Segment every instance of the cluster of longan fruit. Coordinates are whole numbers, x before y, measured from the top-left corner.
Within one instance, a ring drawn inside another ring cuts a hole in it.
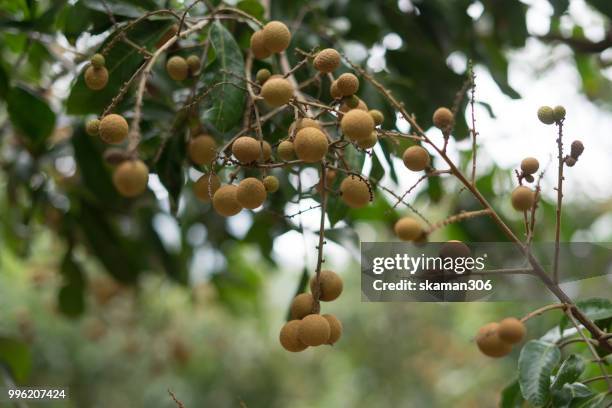
[[[314,347],[326,344],[333,345],[338,341],[342,334],[342,323],[332,314],[319,314],[318,309],[318,300],[325,302],[333,301],[339,297],[343,289],[342,279],[334,272],[327,270],[322,270],[318,277],[314,276],[310,281],[311,293],[301,293],[294,298],[291,304],[290,311],[291,318],[280,330],[279,339],[282,347],[291,352],[299,352],[305,350],[308,346]],[[318,299],[314,294],[318,293]]]
[[[167,60],[166,67],[166,72],[170,78],[176,81],[182,81],[190,77],[195,77],[200,73],[201,67],[201,62],[199,56],[191,54],[187,58],[177,55],[173,56]]]
[[[492,322],[482,326],[478,331],[475,340],[480,351],[487,356],[497,358],[508,355],[512,350],[513,345],[519,343],[524,339],[526,332],[526,327],[522,321],[512,317],[508,317],[499,322]]]

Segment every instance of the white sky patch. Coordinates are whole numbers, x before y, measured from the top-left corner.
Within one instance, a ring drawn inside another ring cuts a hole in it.
[[[181,248],[181,233],[180,228],[176,219],[168,214],[162,213],[157,213],[153,219],[153,226],[160,237],[164,246],[168,252],[179,252]]]
[[[156,197],[159,202],[161,209],[167,212],[170,212],[169,192],[168,192],[161,182],[157,174],[149,174],[148,187],[152,190]]]

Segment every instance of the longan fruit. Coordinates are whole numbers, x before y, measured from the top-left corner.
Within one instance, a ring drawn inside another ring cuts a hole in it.
[[[203,134],[194,138],[189,142],[188,149],[188,155],[192,162],[198,165],[209,165],[215,158],[217,145],[214,139],[209,135]]]
[[[479,329],[476,338],[477,345],[481,352],[487,356],[497,358],[502,357],[510,353],[512,349],[511,345],[501,340],[498,335],[499,324],[495,322],[487,324]]]
[[[321,130],[321,126],[320,122],[314,119],[308,118],[300,118],[302,119],[298,119],[295,123],[295,130],[298,131],[305,128],[309,127],[313,127],[318,129]]]
[[[97,68],[91,65],[86,69],[84,76],[85,83],[88,88],[92,90],[97,91],[105,88],[108,82],[109,76],[108,70],[104,66]]]
[[[260,31],[255,31],[252,35],[250,39],[250,47],[253,54],[255,58],[260,60],[265,59],[271,56],[272,52],[265,47],[264,42],[264,35],[262,30],[258,30]]]
[[[512,205],[516,211],[527,211],[531,209],[534,203],[535,199],[535,195],[533,191],[527,187],[523,186],[519,186],[512,192],[511,199]]]
[[[536,158],[530,157],[526,157],[528,158],[523,159],[520,166],[522,171],[525,175],[529,175],[533,174],[537,172],[539,168],[539,162]]]
[[[252,177],[243,179],[239,184],[236,195],[238,201],[243,208],[254,209],[262,205],[266,198],[266,189],[263,183],[259,179]]]
[[[327,319],[318,314],[309,314],[302,319],[298,329],[298,337],[301,342],[309,346],[318,346],[326,343],[330,340],[331,329]]]
[[[279,21],[271,21],[264,26],[262,30],[263,34],[263,41],[265,48],[273,53],[279,53],[287,49],[291,41],[291,34],[287,26],[283,23]]]
[[[575,159],[578,159],[581,154],[582,154],[584,150],[584,146],[582,142],[580,140],[576,140],[572,142],[571,147],[571,151],[570,155]]]
[[[203,174],[194,184],[194,194],[200,201],[205,202],[209,202],[214,195],[216,191],[220,188],[220,182],[219,177],[215,174]]]
[[[238,187],[234,185],[225,185],[218,188],[215,192],[212,199],[213,207],[218,214],[227,217],[238,214],[243,209],[237,198],[237,193]]]
[[[577,160],[575,157],[569,156],[564,159],[565,164],[569,167],[573,167],[576,164]]]
[[[403,160],[404,164],[409,170],[416,171],[421,171],[426,169],[430,166],[431,160],[429,154],[426,149],[420,146],[415,145],[408,148],[404,151],[403,156]]]
[[[313,64],[316,70],[322,73],[330,73],[337,69],[340,65],[341,61],[340,55],[337,50],[330,48],[319,51],[314,59]]]
[[[366,103],[361,99],[357,97],[355,97],[358,103],[354,109],[359,110],[366,111],[364,112],[369,112],[369,109]],[[352,110],[347,104],[346,102],[343,102],[339,109],[342,113],[346,113]]]
[[[332,345],[334,344],[341,338],[343,329],[342,325],[339,319],[337,319],[334,315],[328,314],[323,314],[322,317],[326,319],[330,327],[330,335],[327,344]]]
[[[375,146],[378,141],[378,137],[376,132],[372,132],[368,138],[358,140],[357,143],[358,146],[363,149],[369,149]]]
[[[549,125],[555,123],[555,116],[553,108],[549,106],[543,106],[538,109],[537,114],[539,120],[543,123]]]
[[[451,258],[455,259],[458,258],[467,258],[472,256],[472,252],[470,248],[464,242],[457,240],[450,240],[441,245],[439,252],[439,257],[444,258],[442,259]]]
[[[326,172],[325,177],[326,183],[326,187],[329,188],[333,185],[337,175],[336,171],[332,169],[328,169]],[[322,183],[320,179],[315,188],[317,192],[320,193],[322,192]]]
[[[343,289],[343,281],[339,275],[332,271],[326,270],[322,270],[319,275],[320,289],[319,299],[322,301],[332,301],[339,297]],[[317,285],[317,279],[315,274],[310,281],[310,288],[312,293],[314,293]]]
[[[279,181],[277,177],[270,175],[271,176],[267,176],[263,179],[263,183],[265,188],[268,193],[273,193],[279,190]]]
[[[331,94],[332,98],[337,99],[342,98],[342,96],[343,96],[338,87],[337,80],[335,80],[331,83],[330,88],[330,96]]]
[[[341,75],[336,79],[337,88],[339,92],[342,96],[350,96],[356,94],[359,88],[359,79],[353,74],[349,73],[345,73]]]
[[[266,141],[265,140],[260,142],[260,149],[262,149],[263,153],[262,155],[263,159],[264,163],[265,162],[271,159],[272,153],[272,148],[270,144]]]
[[[524,324],[519,320],[513,317],[509,317],[502,320],[499,324],[497,331],[499,338],[503,341],[510,344],[515,344],[521,342],[525,336],[526,332],[526,328]]]
[[[186,60],[188,67],[190,76],[194,76],[199,73],[199,72],[201,68],[201,62],[200,58],[196,55],[190,55]]]
[[[349,176],[343,180],[340,186],[341,198],[345,204],[352,208],[359,208],[363,207],[369,203],[371,199],[371,195],[369,185],[367,182],[356,176]]]
[[[172,56],[167,62],[166,66],[166,70],[171,79],[177,81],[181,81],[185,80],[188,76],[189,72],[189,67],[186,60],[180,56]]]
[[[115,114],[110,114],[103,117],[99,125],[99,137],[105,142],[111,144],[117,144],[123,142],[128,135],[129,127],[127,121],[121,115]]]
[[[384,117],[383,113],[379,110],[375,109],[373,109],[368,112],[373,119],[375,124],[375,126],[377,126],[381,125],[384,121]]]
[[[394,228],[395,233],[401,240],[406,241],[415,241],[423,235],[423,229],[419,222],[415,218],[409,217],[402,217],[395,223]]]
[[[261,146],[259,141],[249,136],[242,136],[233,141],[231,149],[233,154],[237,160],[244,164],[253,162],[259,159],[261,152]]]
[[[105,57],[101,54],[97,53],[95,54],[94,54],[90,60],[91,65],[95,68],[100,68],[105,66]]]
[[[319,161],[324,158],[328,150],[328,140],[324,133],[319,129],[312,127],[308,127],[302,129],[297,133],[293,144],[297,157],[307,163],[313,163]]]
[[[535,180],[534,177],[532,175],[526,174],[528,175],[524,175],[524,180],[529,183],[535,182],[533,181]]]
[[[358,140],[368,138],[374,130],[374,121],[368,112],[358,109],[353,109],[346,113],[341,120],[341,128],[344,134],[350,139],[357,142]]]
[[[448,129],[452,124],[454,120],[452,112],[448,108],[444,107],[440,107],[434,112],[433,117],[433,122],[436,127],[442,130]]]
[[[256,79],[257,83],[262,84],[263,84],[270,78],[272,74],[269,70],[264,68],[257,71],[256,75]]]
[[[299,338],[298,334],[301,321],[299,320],[290,320],[281,328],[279,336],[279,340],[283,348],[288,351],[293,352],[299,352],[305,350],[308,346],[302,343]]]
[[[306,316],[312,313],[315,305],[314,299],[311,293],[300,293],[293,299],[290,308],[290,314],[293,319],[301,319]]]
[[[148,167],[140,160],[126,160],[117,167],[113,175],[113,183],[118,192],[125,197],[134,197],[139,195],[146,190],[149,174]]]
[[[287,104],[293,96],[294,90],[291,82],[284,78],[280,77],[272,77],[265,82],[261,90],[261,95],[267,104],[273,107],[278,107]]]
[[[565,119],[566,113],[566,109],[562,106],[559,105],[559,106],[554,107],[553,112],[554,120],[557,122],[559,122]]]
[[[287,140],[283,140],[277,147],[277,154],[279,158],[285,161],[289,161],[294,159],[295,157],[295,153],[294,146],[293,142]]]
[[[85,129],[87,134],[91,136],[96,136],[99,134],[100,120],[98,119],[90,119],[86,124]]]
[[[344,105],[349,108],[348,110],[354,109],[358,107],[359,106],[360,98],[355,95],[350,95],[352,96],[345,97],[343,100]]]

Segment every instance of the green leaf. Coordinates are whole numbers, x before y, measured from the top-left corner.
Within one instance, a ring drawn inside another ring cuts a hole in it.
[[[78,76],[66,103],[67,114],[80,115],[90,113],[100,113],[105,107],[109,105],[113,97],[118,94],[120,87],[132,76],[143,60],[143,56],[131,46],[119,41],[110,51],[106,57],[106,67],[109,72],[109,80],[107,86],[99,91],[93,91],[86,87],[83,72]],[[168,27],[172,24],[172,20],[166,19],[162,20],[144,20],[129,32],[129,38],[134,42],[146,47],[155,43],[166,31]],[[111,35],[104,43],[103,47],[116,35]]]
[[[523,407],[524,399],[521,393],[520,386],[518,380],[516,380],[505,388],[503,390],[501,394],[500,408],[518,408]]]
[[[562,364],[557,373],[553,382],[552,387],[554,389],[560,389],[564,385],[576,381],[584,371],[586,366],[583,359],[572,353]]]
[[[106,0],[104,2],[97,0],[83,0],[82,3],[88,8],[106,14],[108,13],[107,8],[113,15],[134,18],[141,17],[147,9],[151,9],[151,6],[156,7],[155,3],[149,0],[142,0],[138,2],[134,1],[128,1]],[[147,5],[148,8],[138,7],[142,5],[143,6]]]
[[[170,203],[173,214],[178,207],[178,203],[181,192],[185,182],[184,171],[183,165],[186,157],[186,145],[182,133],[177,131],[170,136],[156,166],[156,171],[162,183],[168,191],[170,196]]]
[[[376,154],[372,155],[372,167],[370,173],[370,178],[378,182],[379,181],[384,177],[385,171]]]
[[[19,85],[10,89],[7,100],[8,111],[11,122],[25,137],[26,144],[35,152],[41,152],[44,148],[47,139],[53,131],[55,124],[56,118],[55,114],[43,98],[24,86]]]
[[[78,317],[83,313],[85,308],[84,293],[83,287],[79,287],[78,285],[68,284],[61,288],[58,294],[58,302],[59,310],[65,315],[72,318]]]
[[[550,398],[550,378],[554,369],[560,360],[561,355],[558,347],[554,344],[538,340],[532,340],[527,343],[521,351],[519,359],[519,383],[523,397],[534,405],[538,407],[544,406]]]
[[[16,382],[20,383],[24,383],[27,379],[31,371],[32,361],[31,353],[28,345],[20,341],[10,338],[0,337],[0,363],[7,365]]]
[[[213,102],[204,114],[204,121],[211,123],[219,132],[226,132],[239,122],[243,114],[245,98],[244,83],[240,78],[244,76],[244,63],[243,56],[239,47],[232,35],[219,21],[212,24],[209,35],[210,43],[216,52],[216,59],[208,68],[204,76],[204,82],[208,87],[218,84],[224,84],[215,87],[206,99]]]
[[[597,320],[606,319],[612,317],[612,303],[610,300],[602,298],[594,298],[576,302],[576,306],[591,320]],[[565,314],[561,319],[559,325],[560,332],[563,332],[570,322],[568,318]]]
[[[328,198],[327,210],[327,214],[330,222],[330,228],[340,221],[344,220],[349,211],[349,207],[346,205],[344,203],[339,196],[335,195],[330,195]]]
[[[568,408],[573,403],[577,403],[593,396],[593,392],[589,388],[583,384],[579,383],[575,383],[571,384],[564,384],[562,388],[558,390],[553,391],[552,398],[552,405],[556,408]]]
[[[601,393],[585,400],[578,401],[571,404],[571,408],[609,408],[611,405],[604,403],[609,393]]]
[[[8,92],[9,92],[10,80],[7,72],[3,65],[4,64],[0,64],[0,99],[6,99]]]
[[[255,0],[242,0],[237,4],[237,8],[260,20],[264,19],[264,14],[265,10],[263,6],[259,1]]]

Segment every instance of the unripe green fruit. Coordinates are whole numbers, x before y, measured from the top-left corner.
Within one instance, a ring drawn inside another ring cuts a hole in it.
[[[368,138],[374,130],[374,121],[370,115],[365,111],[358,109],[353,109],[346,113],[341,120],[341,128],[344,134],[350,139],[357,142],[358,140]]]
[[[431,161],[430,157],[428,153],[423,147],[419,146],[411,146],[404,151],[403,157],[403,161],[405,165],[409,170],[416,171],[421,171],[427,169],[430,165]]]
[[[319,52],[314,59],[313,64],[316,70],[322,73],[330,73],[337,69],[340,65],[340,54],[334,49],[328,48]]]
[[[369,149],[375,146],[378,141],[378,137],[376,132],[372,132],[368,138],[358,140],[357,143],[358,146],[363,149]]]
[[[277,148],[277,153],[280,159],[286,161],[294,160],[295,156],[294,144],[290,141],[285,140],[280,143]]]
[[[445,107],[440,107],[434,112],[433,117],[433,122],[436,127],[442,130],[446,130],[453,124],[454,118],[451,110]]]
[[[105,142],[111,144],[117,144],[123,142],[128,135],[129,127],[127,122],[121,115],[115,114],[109,114],[111,115],[104,116],[100,122],[99,129],[99,137]]]
[[[267,104],[273,107],[278,107],[287,104],[293,96],[294,90],[292,84],[288,80],[281,77],[272,77],[265,82],[261,90],[261,95]]]
[[[543,106],[538,109],[538,110],[537,114],[538,118],[542,123],[550,125],[551,124],[555,123],[555,117],[554,113],[553,108],[552,108],[548,106]]]
[[[260,84],[264,84],[271,76],[271,72],[267,69],[264,68],[257,71],[256,76],[256,81]]]
[[[481,352],[490,357],[497,358],[502,357],[510,353],[512,349],[511,345],[501,340],[498,335],[499,324],[495,322],[487,324],[479,329],[476,338],[476,342]]]
[[[341,338],[343,329],[341,322],[334,315],[328,314],[323,314],[322,317],[326,319],[330,327],[330,336],[328,340],[327,344],[332,345],[334,344]]]
[[[250,47],[253,54],[255,58],[260,60],[267,58],[272,55],[272,52],[265,47],[264,42],[264,35],[262,29],[253,33],[250,40]]]
[[[252,177],[244,179],[239,183],[237,191],[237,200],[243,208],[254,209],[262,205],[266,198],[266,190],[264,184],[259,179]]]
[[[188,146],[188,154],[191,161],[197,165],[208,165],[212,163],[216,157],[216,151],[217,145],[214,139],[210,135],[202,134],[191,140]]]
[[[271,176],[267,176],[263,179],[263,183],[267,192],[269,193],[273,193],[279,190],[279,181],[277,177],[273,176],[269,175]]]
[[[344,103],[349,109],[354,109],[358,107],[359,106],[360,98],[354,95],[350,95],[352,96],[345,97],[344,99]]]
[[[533,174],[537,172],[539,168],[539,163],[537,159],[532,157],[528,157],[524,159],[523,159],[521,163],[521,169],[525,175],[529,175]]]
[[[298,331],[298,336],[301,342],[309,346],[318,346],[326,343],[330,340],[331,329],[327,319],[318,314],[311,314],[304,317],[301,322]]]
[[[343,290],[343,282],[339,275],[332,271],[324,270],[320,272],[318,283],[317,279],[316,275],[311,278],[310,285],[311,292],[314,293],[317,287],[319,281],[320,283],[320,290],[319,299],[322,301],[332,301],[339,297]]]
[[[100,120],[96,119],[90,119],[86,124],[86,125],[85,129],[87,134],[91,136],[97,136],[99,133]]]
[[[371,199],[371,194],[369,184],[362,179],[356,176],[347,176],[342,182],[340,186],[341,198],[345,204],[352,208],[359,208],[363,207],[369,203]]]
[[[109,76],[108,70],[104,67],[96,68],[91,64],[86,70],[84,76],[86,86],[90,89],[96,91],[105,88],[108,82]]]
[[[279,21],[271,21],[264,26],[262,30],[264,47],[273,53],[279,53],[287,49],[291,41],[291,34],[287,26],[283,23]]]
[[[279,340],[283,348],[288,351],[293,352],[299,352],[305,350],[308,346],[302,343],[299,338],[299,328],[301,324],[301,320],[292,320],[288,322],[281,328],[279,336]]]
[[[566,109],[562,106],[558,105],[560,106],[557,106],[553,109],[554,119],[557,122],[559,122],[565,119],[566,113]]]
[[[194,194],[200,201],[205,202],[210,202],[216,191],[220,188],[221,184],[219,178],[216,174],[203,174],[194,184]]]
[[[125,197],[134,197],[139,195],[146,190],[149,173],[148,167],[140,160],[126,160],[117,167],[113,175],[113,183],[118,192]]]
[[[312,127],[307,127],[302,129],[297,133],[293,144],[297,157],[307,163],[313,163],[322,160],[325,156],[328,150],[328,140],[324,133],[319,129]]]
[[[189,55],[186,61],[188,66],[190,76],[194,76],[198,74],[201,68],[201,62],[200,58],[196,55]]]
[[[217,213],[223,216],[227,217],[235,215],[239,213],[242,209],[241,205],[237,199],[237,193],[238,187],[234,185],[224,185],[217,189],[213,196],[213,207]]]
[[[178,81],[182,81],[186,79],[189,73],[189,67],[186,61],[183,57],[177,56],[172,56],[167,62],[166,66],[166,70],[171,79]]]
[[[296,296],[293,300],[290,307],[290,314],[293,319],[301,319],[306,316],[312,313],[314,308],[315,303],[312,294],[308,293],[301,293]]]
[[[237,139],[232,143],[232,147],[231,149],[233,154],[237,160],[244,164],[250,163],[255,161],[259,159],[261,152],[261,146],[259,141],[249,136],[242,136]]]
[[[505,342],[511,344],[515,344],[521,342],[525,336],[526,332],[526,328],[524,324],[519,320],[515,318],[510,317],[502,320],[499,324],[497,332],[500,339]]]
[[[423,234],[423,229],[420,224],[417,220],[411,217],[403,217],[398,220],[395,224],[394,229],[395,234],[403,241],[415,241],[420,238]]]
[[[384,117],[383,113],[379,110],[373,109],[368,112],[373,119],[376,126],[377,126],[381,125],[384,121]]]
[[[338,77],[335,81],[337,85],[338,91],[342,96],[350,96],[356,94],[359,88],[359,80],[354,74],[348,73],[344,73]]]
[[[103,55],[98,53],[95,53],[90,60],[91,63],[94,68],[100,68],[105,66],[105,59]]]
[[[533,191],[527,187],[523,186],[518,186],[512,193],[511,198],[512,206],[518,211],[526,211],[531,209],[534,203],[535,199],[535,195]]]

